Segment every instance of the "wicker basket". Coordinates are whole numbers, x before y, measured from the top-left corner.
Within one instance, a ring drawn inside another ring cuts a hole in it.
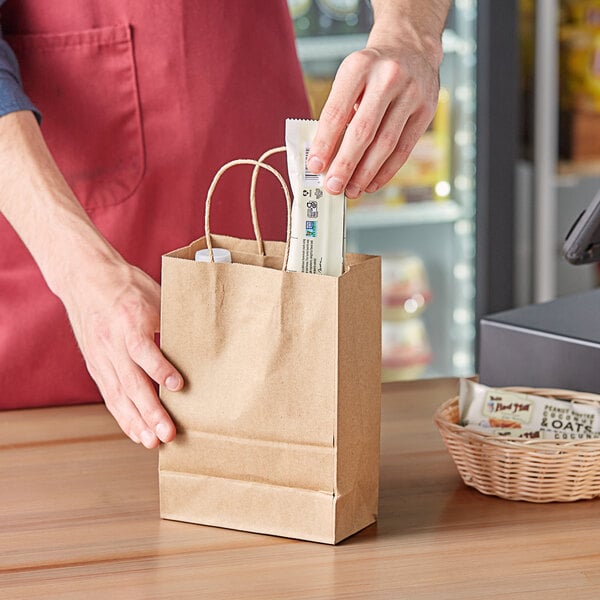
[[[435,413],[434,420],[465,484],[472,486],[482,493],[512,500],[521,500],[540,503],[557,501],[561,502],[595,498],[600,495],[600,439],[577,441],[534,440],[509,439],[469,430],[458,424],[459,418],[458,396],[445,402]],[[600,395],[559,390],[520,388],[504,388],[513,391],[600,405]]]

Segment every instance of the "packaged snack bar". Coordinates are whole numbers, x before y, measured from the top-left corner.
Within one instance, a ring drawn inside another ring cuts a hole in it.
[[[461,378],[459,398],[459,418],[462,425],[476,431],[513,438],[575,441],[600,438],[600,408],[592,403],[550,398],[489,387]]]
[[[322,177],[309,171],[306,165],[311,143],[316,133],[318,121],[287,119],[286,124],[286,142],[288,173],[293,195],[291,239],[287,270],[290,271],[339,276],[343,273],[345,248],[345,194],[334,195],[327,193],[322,184]]]

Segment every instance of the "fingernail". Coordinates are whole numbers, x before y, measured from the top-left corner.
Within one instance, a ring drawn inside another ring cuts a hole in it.
[[[135,433],[131,432],[129,435],[130,438],[134,443],[139,444],[140,442],[140,440]]]
[[[155,445],[156,439],[155,435],[150,431],[149,430],[145,430],[140,433],[141,440],[143,444],[146,448],[150,448]]]
[[[314,156],[308,160],[307,165],[308,169],[313,173],[317,174],[321,172],[324,166],[323,162],[318,158],[318,157]]]
[[[361,192],[360,187],[355,184],[351,183],[346,188],[346,195],[351,198],[355,198],[359,196]]]
[[[169,426],[164,423],[159,423],[156,427],[156,434],[159,439],[164,443],[168,442],[167,441],[167,438],[169,434]]]
[[[165,383],[166,387],[171,391],[177,391],[180,385],[181,381],[178,375],[171,375],[166,379]]]
[[[376,191],[379,187],[379,185],[375,182],[373,182],[369,184],[365,190],[368,193],[372,193]]]
[[[331,193],[336,194],[340,194],[343,188],[343,184],[342,180],[336,177],[332,177],[327,180],[326,184],[328,189]]]

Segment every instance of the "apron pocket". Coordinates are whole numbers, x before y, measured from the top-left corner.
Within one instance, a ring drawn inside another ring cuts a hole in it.
[[[60,169],[81,203],[88,211],[117,204],[127,199],[139,184],[144,172],[144,151],[139,100],[134,61],[131,31],[129,25],[118,25],[71,33],[10,35],[5,38],[13,48],[19,60],[24,89],[42,114],[42,130],[47,143]]]

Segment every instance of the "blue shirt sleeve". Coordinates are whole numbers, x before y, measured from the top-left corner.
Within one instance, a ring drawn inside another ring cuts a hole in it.
[[[3,39],[0,31],[0,116],[12,112],[22,110],[29,110],[33,111],[38,121],[41,122],[41,114],[24,92],[22,87],[17,59],[7,42]]]

